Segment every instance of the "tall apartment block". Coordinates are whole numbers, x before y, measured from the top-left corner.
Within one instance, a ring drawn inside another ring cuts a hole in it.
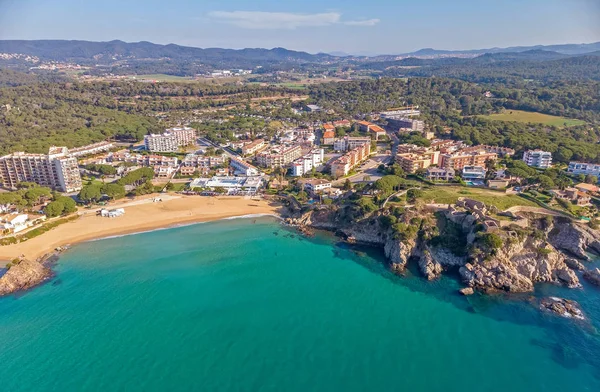
[[[528,150],[524,152],[523,161],[529,166],[545,169],[551,167],[552,163],[552,153],[540,150]]]
[[[82,184],[77,162],[77,159],[68,155],[68,149],[65,147],[51,147],[48,154],[29,154],[22,152],[16,152],[12,154],[0,157],[0,181],[3,187],[15,190],[19,182],[32,182],[64,192],[74,192],[78,191],[82,188]]]
[[[154,152],[178,152],[180,147],[183,147],[194,143],[196,138],[196,133],[195,129],[187,127],[181,128],[172,128],[168,129],[162,134],[152,134],[144,136],[144,143],[147,150]]]

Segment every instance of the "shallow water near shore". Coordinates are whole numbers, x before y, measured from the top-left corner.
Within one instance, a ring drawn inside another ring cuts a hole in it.
[[[368,390],[443,391],[599,391],[600,383],[600,290],[585,284],[584,290],[570,290],[551,285],[539,286],[535,294],[513,298],[457,295],[458,282],[450,276],[430,283],[413,273],[401,278],[387,271],[380,250],[340,244],[332,235],[320,233],[313,239],[303,238],[269,217],[213,222],[79,244],[62,255],[52,281],[20,295],[0,299],[0,378],[3,391],[102,391],[113,390],[176,391],[364,391]],[[590,321],[581,323],[540,312],[534,305],[535,297],[553,295],[578,300]]]

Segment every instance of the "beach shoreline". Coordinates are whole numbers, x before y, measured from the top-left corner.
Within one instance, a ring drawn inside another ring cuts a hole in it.
[[[245,197],[217,197],[183,196],[178,195],[165,198],[161,201],[154,202],[154,197],[137,199],[133,201],[117,203],[106,208],[125,208],[125,216],[113,218],[96,216],[95,210],[82,211],[79,219],[66,223],[39,236],[14,245],[0,246],[0,267],[14,259],[22,256],[34,260],[40,259],[53,252],[58,248],[89,241],[105,239],[119,236],[139,234],[150,231],[173,228],[193,224],[226,219],[259,216],[270,216],[279,217],[279,205],[265,200],[256,200]]]

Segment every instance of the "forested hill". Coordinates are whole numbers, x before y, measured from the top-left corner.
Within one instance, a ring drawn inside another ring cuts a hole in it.
[[[456,78],[479,83],[507,83],[529,79],[543,81],[578,80],[600,80],[600,53],[596,52],[574,56],[569,56],[554,52],[536,50],[527,52],[487,54],[471,59],[461,59],[457,58],[432,60],[410,58],[397,61],[383,62],[375,62],[363,65],[363,68],[381,72],[383,76],[394,77],[408,77],[412,76],[427,77],[434,76]]]
[[[103,42],[53,40],[0,40],[0,53],[13,53],[34,56],[42,60],[78,62],[84,64],[108,64],[118,60],[129,60],[169,59],[173,61],[193,60],[200,61],[213,66],[228,65],[226,66],[253,67],[264,63],[291,62],[320,62],[334,59],[334,56],[323,54],[312,54],[280,48],[268,49],[243,49],[239,50],[215,48],[205,49],[175,45],[176,44],[161,45],[148,42],[127,43],[119,40]]]

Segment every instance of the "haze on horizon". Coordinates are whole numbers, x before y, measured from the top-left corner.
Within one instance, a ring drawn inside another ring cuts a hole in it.
[[[0,39],[56,39],[106,41],[117,39],[129,42],[146,41],[162,44],[173,43],[186,46],[234,48],[259,47],[266,48],[279,47],[310,52],[342,52],[352,54],[386,54],[405,53],[428,47],[437,49],[458,50],[500,47],[600,42],[600,0],[506,0],[499,2],[464,0],[447,1],[443,0],[373,0],[368,4],[338,0],[317,1],[309,0],[292,4],[270,0],[243,1],[233,0],[226,2],[209,0],[199,3],[192,0],[147,0],[87,2],[79,0],[0,0]]]

